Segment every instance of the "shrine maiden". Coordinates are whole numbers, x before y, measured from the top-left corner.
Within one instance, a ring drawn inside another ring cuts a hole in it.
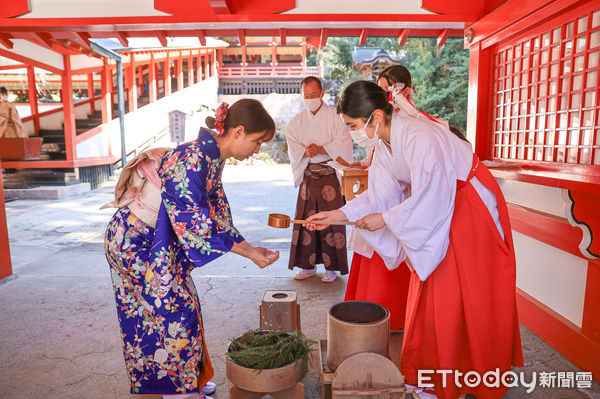
[[[454,135],[442,125],[426,118],[408,118],[394,114],[385,91],[372,82],[358,81],[347,87],[338,105],[338,110],[351,130],[369,138],[377,137],[389,146],[392,161],[387,173],[403,187],[407,198],[382,213],[370,204],[369,189],[339,210],[324,212],[311,216],[310,220],[355,220],[364,240],[380,254],[386,254],[384,261],[390,269],[401,259],[405,259],[411,270],[402,354],[401,369],[408,384],[418,385],[418,370],[457,370],[464,373],[474,371],[483,374],[498,368],[501,373],[510,370],[511,365],[522,366],[522,355],[515,295],[515,257],[507,209],[503,196],[494,178],[472,152],[470,144]],[[457,386],[450,378],[444,388],[439,372],[431,375],[438,398],[454,399],[463,393],[471,393],[482,399],[502,397],[507,388]],[[322,225],[308,225],[312,229],[320,229]]]

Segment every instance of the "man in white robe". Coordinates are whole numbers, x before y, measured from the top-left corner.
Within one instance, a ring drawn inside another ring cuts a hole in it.
[[[348,129],[334,108],[324,103],[322,99],[324,93],[320,80],[315,77],[309,76],[302,81],[302,91],[306,109],[291,120],[287,127],[286,137],[295,186],[300,186],[296,210],[295,219],[304,219],[317,212],[336,209],[343,205],[339,180],[335,170],[325,163],[340,156],[349,163],[353,161],[352,141]],[[293,230],[289,264],[289,269],[296,267],[302,269],[293,278],[300,280],[316,275],[316,264],[323,263],[326,270],[322,282],[333,282],[336,278],[335,270],[343,274],[348,274],[345,226],[331,226],[321,231],[311,231],[296,223]]]

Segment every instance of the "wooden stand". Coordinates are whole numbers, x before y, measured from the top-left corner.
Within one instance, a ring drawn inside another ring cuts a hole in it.
[[[284,331],[301,330],[300,319],[300,306],[297,302],[297,296],[296,291],[266,291],[263,296],[260,308],[260,328],[264,330],[279,330]]]
[[[346,201],[350,201],[356,196],[357,196],[367,189],[368,185],[368,170],[340,170],[341,182],[341,189],[342,193],[345,197]]]
[[[327,340],[320,340],[319,361],[321,373],[322,392],[321,399],[332,399],[332,382],[335,372],[328,367],[327,362]],[[390,334],[390,339],[389,358],[400,369],[400,359],[402,346],[403,332],[401,331],[392,331]],[[408,392],[404,395],[406,399],[419,399],[419,396],[414,393]]]
[[[231,399],[261,399],[267,395],[276,399],[304,399],[304,385],[302,382],[298,382],[294,387],[282,391],[265,393],[260,393],[247,391],[239,388],[235,386],[230,386],[229,397]]]

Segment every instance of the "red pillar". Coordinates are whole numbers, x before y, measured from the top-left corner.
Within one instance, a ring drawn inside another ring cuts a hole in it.
[[[144,68],[144,64],[142,64],[138,66],[138,72],[137,77],[138,85],[140,89],[140,96],[144,97],[144,76],[143,72]]]
[[[248,66],[247,65],[247,47],[244,45],[242,45],[241,48],[241,63],[242,67]]]
[[[88,73],[88,99],[90,99],[91,100],[90,105],[90,113],[92,114],[95,112],[94,89],[93,75],[92,73]]]
[[[62,75],[62,102],[63,106],[64,128],[66,155],[67,160],[70,161],[76,159],[76,148],[75,144],[76,132],[75,118],[73,98],[72,79],[72,73],[70,60],[70,56],[66,55],[63,55],[64,65],[65,69]]]
[[[101,74],[101,95],[102,123],[104,124],[110,122],[112,119],[112,73],[109,65],[106,62],[109,60],[105,60]]]
[[[271,64],[273,67],[277,66],[277,47],[274,43],[272,46],[272,59]]]
[[[130,66],[128,69],[128,78],[129,88],[128,92],[129,112],[134,112],[137,108],[137,92],[136,71],[135,62],[133,52],[130,55]]]
[[[218,67],[221,68],[219,67],[223,66],[223,51],[218,49],[217,51],[218,59]]]
[[[3,189],[2,174],[0,173],[0,280],[5,278],[13,274],[10,254],[10,250],[6,215],[5,210],[5,205]],[[0,170],[1,172],[1,162],[0,164]]]
[[[177,81],[178,91],[183,89],[184,88],[183,75],[183,60],[181,50],[179,53],[179,57],[177,61],[177,67],[176,71],[177,75]]]
[[[212,59],[213,63],[212,64],[212,68],[211,75],[213,76],[217,76],[217,68],[218,64],[216,54],[216,50],[213,50],[212,53]]]
[[[149,98],[149,103],[153,103],[157,100],[156,69],[156,65],[154,59],[154,53],[151,53],[151,57],[148,72],[148,76]]]
[[[37,137],[40,128],[37,93],[35,75],[34,66],[27,66],[28,86],[28,98],[34,123],[34,132]]]
[[[475,152],[482,161],[490,158],[490,150],[488,128],[489,112],[488,103],[489,97],[490,51],[481,49],[481,41],[471,46],[470,50],[469,71],[468,104],[467,129],[467,137],[470,142],[474,143]]]
[[[193,59],[193,55],[192,57],[191,52],[190,50],[190,54],[187,60],[188,70],[188,86],[190,86],[194,84],[194,76]]]
[[[307,65],[307,45],[305,44],[303,45],[302,46],[302,56],[301,63],[303,67],[306,67]]]
[[[196,78],[197,82],[199,82],[203,80],[202,71],[202,58],[199,50],[199,55],[196,56]]]
[[[210,59],[210,57],[208,53],[203,56],[203,57],[204,77],[206,79],[210,77],[210,71],[208,67]]]
[[[167,55],[166,59],[163,64],[163,77],[164,81],[163,83],[164,91],[164,95],[167,96],[171,95],[171,80],[170,61],[169,54],[167,51]]]

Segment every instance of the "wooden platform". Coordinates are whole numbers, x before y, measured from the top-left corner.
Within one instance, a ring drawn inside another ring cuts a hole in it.
[[[331,387],[333,376],[335,372],[328,367],[327,362],[327,340],[320,340],[319,361],[320,365],[322,386],[321,393],[322,391],[321,399],[332,399],[332,392]],[[400,369],[400,362],[402,345],[403,333],[402,331],[393,331],[390,335],[389,359]],[[404,399],[419,399],[419,396],[413,392],[407,392]]]

